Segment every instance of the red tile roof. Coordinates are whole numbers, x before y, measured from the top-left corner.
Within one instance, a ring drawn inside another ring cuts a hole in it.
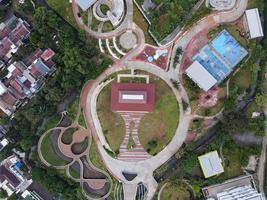
[[[10,82],[10,86],[14,88],[16,92],[20,93],[18,94],[23,94],[23,88],[17,80],[13,80]]]
[[[1,98],[3,101],[11,106],[14,106],[17,100],[13,95],[8,92],[4,93],[1,97]]]
[[[18,185],[19,187],[20,181],[13,173],[12,173],[3,165],[1,166],[0,167],[0,181],[3,182],[6,180],[7,180],[9,184],[11,184],[15,189]]]
[[[21,40],[25,39],[28,35],[30,32],[30,31],[23,23],[19,23],[21,24],[17,24],[19,25],[13,30],[12,31],[9,38],[11,38],[9,39],[15,43],[15,44]]]
[[[40,58],[40,57],[43,53],[43,51],[39,48],[37,49],[31,54],[26,58],[23,60],[26,66],[30,66],[36,59]]]
[[[154,110],[155,102],[155,84],[148,84],[128,83],[112,83],[111,90],[111,100],[110,107],[112,111],[127,111],[146,112],[151,112]],[[146,93],[145,102],[142,103],[133,101],[124,102],[120,101],[120,93],[124,91],[129,92],[129,91],[137,93],[140,92],[140,94],[145,92]]]
[[[27,80],[22,84],[25,86],[29,89],[31,88],[31,82],[28,80]]]
[[[3,59],[10,50],[11,48],[12,43],[7,37],[5,38],[1,41],[0,48],[0,59]]]
[[[0,40],[1,40],[9,35],[11,31],[6,25],[4,28],[0,30]]]
[[[47,66],[47,67],[51,69],[51,68],[55,66],[55,62],[51,61],[53,60],[49,60],[43,63]]]
[[[42,75],[34,65],[32,65],[32,69],[31,67],[30,71],[34,78],[37,78],[41,76]]]
[[[41,56],[41,58],[45,61],[46,61],[52,58],[55,54],[55,53],[52,49],[48,48],[50,49],[46,49]]]

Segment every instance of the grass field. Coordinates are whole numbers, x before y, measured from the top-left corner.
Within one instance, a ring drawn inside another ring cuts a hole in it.
[[[44,138],[41,145],[41,151],[44,158],[49,164],[56,166],[63,166],[67,164],[67,161],[62,160],[55,152],[52,145],[50,138],[50,134],[47,134]]]
[[[167,183],[167,184],[164,188],[160,196],[160,200],[190,200],[191,198],[190,193],[186,188],[181,185],[179,185],[172,183]]]
[[[146,43],[151,44],[156,46],[157,45],[153,39],[149,34],[148,32],[149,28],[149,25],[145,18],[144,18],[142,14],[139,10],[135,4],[134,6],[133,19],[134,23],[135,23],[143,30],[145,37],[145,39]]]
[[[62,138],[62,142],[65,144],[71,144],[72,140],[72,135],[73,137],[74,132],[78,130],[77,128],[69,128],[63,133]]]
[[[178,103],[172,91],[166,83],[162,80],[157,77],[150,74],[150,82],[155,83],[156,87],[156,101],[155,110],[153,113],[149,113],[144,116],[140,123],[139,132],[139,138],[141,143],[148,152],[153,155],[157,153],[163,149],[170,141],[175,133],[178,124],[179,118],[179,114]],[[97,107],[98,118],[99,117],[103,132],[109,144],[113,151],[117,152],[120,146],[123,141],[125,133],[125,125],[123,120],[121,116],[117,113],[113,113],[110,109],[110,96],[111,86],[109,83],[101,92],[98,98]],[[147,73],[140,71],[135,70],[137,74],[138,73],[147,74]]]
[[[140,141],[145,148],[149,153],[153,155],[157,153],[163,149],[170,141],[174,135],[178,124],[179,118],[179,114],[178,103],[172,91],[166,83],[162,80],[150,75],[150,81],[156,84],[156,100],[155,111],[152,113],[146,114],[143,118],[140,123],[139,132],[139,137]],[[155,142],[151,141],[157,141]]]
[[[98,97],[97,104],[97,112],[101,125],[102,129],[107,141],[114,152],[117,152],[124,138],[125,132],[125,125],[122,117],[117,113],[112,112],[110,109],[110,102],[111,86],[110,84],[104,88],[101,92]]]
[[[98,152],[97,147],[94,141],[92,141],[91,146],[89,152],[89,156],[90,160],[94,166],[100,169],[105,170],[106,170],[105,166]]]
[[[62,117],[58,114],[56,114],[50,118],[45,125],[38,130],[37,135],[42,134],[46,131],[55,127],[59,122],[61,118]]]
[[[250,67],[247,65],[245,65],[240,68],[240,69],[235,75],[231,77],[231,79],[229,83],[230,90],[235,87],[238,87],[238,93],[242,93],[247,89],[248,89],[251,84],[252,78],[252,74],[250,70],[248,68]]]
[[[262,10],[264,6],[264,0],[249,0],[248,3],[247,9],[256,8],[260,8],[258,9]]]
[[[160,41],[162,40],[172,32],[178,26],[182,27],[188,21],[191,16],[190,13],[197,0],[174,0],[172,1],[154,1],[152,2],[156,3],[156,8],[152,9],[150,9],[148,13],[147,11],[146,13],[149,18],[151,22],[151,26],[150,29],[153,33]],[[141,6],[144,1],[142,0],[137,0],[138,4]]]
[[[74,178],[79,179],[80,178],[80,174],[73,169],[71,168],[69,169],[70,175]]]
[[[47,3],[67,21],[72,25],[77,28],[76,22],[74,17],[73,14],[72,10],[71,5],[69,2],[69,0],[47,0]]]
[[[67,109],[68,115],[72,120],[76,120],[75,119],[78,112],[79,102],[80,104],[80,99],[78,96],[68,107]]]

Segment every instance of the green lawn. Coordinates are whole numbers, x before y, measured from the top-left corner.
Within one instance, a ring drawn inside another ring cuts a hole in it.
[[[174,183],[168,183],[164,188],[160,196],[160,200],[190,200],[191,198],[190,193],[183,185],[179,185]]]
[[[101,125],[102,129],[107,141],[114,152],[118,151],[120,146],[123,141],[125,133],[125,126],[123,118],[117,113],[112,112],[110,109],[110,102],[111,88],[111,84],[109,84],[102,90],[98,97],[97,104],[97,112]]]
[[[69,0],[47,0],[47,3],[67,21],[72,25],[77,28],[76,22],[74,17],[73,14],[72,10],[71,5],[69,2]]]
[[[44,158],[49,164],[56,166],[63,166],[67,164],[67,161],[62,160],[56,153],[53,148],[50,138],[50,134],[47,134],[44,138],[41,145],[41,151]]]
[[[80,178],[80,174],[73,169],[71,167],[69,170],[70,175],[74,178],[79,179]]]
[[[78,110],[80,101],[80,98],[78,97],[68,106],[67,110],[68,114],[72,120],[75,120]]]
[[[89,158],[93,165],[98,168],[104,170],[106,170],[105,166],[98,152],[97,147],[94,141],[92,141],[91,146],[89,152]]]
[[[68,128],[63,134],[62,138],[62,142],[65,144],[71,144],[72,140],[73,133],[79,129],[77,128]]]
[[[80,125],[85,128],[86,128],[86,124],[83,113],[82,111],[81,113],[78,120],[79,124]]]
[[[234,87],[238,87],[238,93],[242,93],[247,89],[248,89],[251,84],[252,76],[250,69],[249,71],[249,66],[245,64],[245,65],[241,67],[239,71],[233,76],[232,76],[230,81],[229,84],[230,90],[234,88]]]
[[[135,4],[134,6],[133,21],[143,30],[145,37],[145,39],[146,43],[154,45],[157,45],[153,39],[148,32],[149,28],[149,25],[145,18],[144,18],[142,14],[139,10]]]
[[[156,87],[156,101],[155,110],[153,113],[149,113],[144,116],[140,123],[139,132],[139,137],[140,141],[148,152],[151,154],[155,154],[162,150],[170,141],[174,135],[178,124],[179,118],[179,114],[178,103],[172,91],[165,82],[154,76],[150,74],[150,82],[155,83]],[[117,152],[120,146],[123,141],[125,133],[125,125],[123,120],[121,116],[117,113],[113,113],[110,109],[110,100],[111,86],[109,83],[101,92],[98,98],[97,105],[97,110],[100,121],[102,128],[104,134],[113,151]],[[136,70],[136,73],[147,74],[149,73]]]
[[[180,27],[184,26],[191,16],[190,13],[197,0],[174,0],[172,1],[153,1],[157,4],[156,8],[146,13],[150,20],[151,21],[151,25],[150,29],[153,33],[160,41],[162,40],[171,33],[172,33],[177,26],[181,26]],[[139,5],[141,5],[143,1],[138,0]]]
[[[166,83],[162,80],[154,77],[155,76],[150,75],[150,81],[156,84],[156,98],[155,111],[151,113],[146,114],[141,121],[139,128],[139,138],[141,143],[150,154],[154,155],[160,151],[170,142],[176,131],[179,119],[179,112],[178,103],[172,91]]]
[[[264,5],[264,0],[249,0],[248,3],[247,9],[255,8],[259,8],[260,10],[263,9]]]

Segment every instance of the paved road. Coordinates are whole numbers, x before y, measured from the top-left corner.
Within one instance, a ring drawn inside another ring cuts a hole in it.
[[[265,172],[266,158],[267,142],[267,126],[265,126],[265,137],[263,138],[262,149],[261,155],[260,157],[258,170],[257,174],[259,182],[259,187],[260,191],[264,194],[264,186]],[[264,110],[264,113],[267,118],[267,104]]]

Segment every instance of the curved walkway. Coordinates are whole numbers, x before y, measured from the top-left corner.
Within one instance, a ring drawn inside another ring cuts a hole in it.
[[[96,191],[101,190],[104,188],[107,182],[110,183],[110,187],[107,193],[98,200],[105,198],[109,196],[112,190],[113,185],[112,180],[108,173],[102,170],[95,167],[90,161],[88,153],[90,149],[92,140],[90,130],[84,128],[78,124],[78,120],[81,113],[81,109],[78,109],[78,112],[74,121],[70,126],[66,127],[57,127],[47,130],[41,137],[38,143],[38,153],[39,157],[44,164],[49,167],[52,167],[56,169],[62,169],[66,171],[67,177],[75,181],[80,183],[80,184],[83,189],[82,191],[84,195],[90,199],[97,199],[99,198],[94,198],[90,196],[86,193],[84,188],[84,184],[87,184],[91,188]],[[60,152],[65,156],[72,159],[66,165],[60,166],[55,166],[49,163],[44,157],[41,150],[41,146],[44,138],[48,135],[55,130],[59,130],[60,132],[56,142]],[[78,128],[78,130],[73,133],[72,137],[72,141],[69,145],[62,143],[62,137],[66,130],[71,128]],[[84,175],[85,167],[93,170],[97,173],[103,174],[107,178],[101,179],[89,178],[85,178]],[[86,140],[88,141],[88,145],[84,151],[75,155],[72,149],[73,144],[80,143]],[[74,178],[70,173],[70,169],[73,164],[78,163],[79,167],[79,172],[80,178]],[[82,157],[87,157],[86,161],[82,161]]]
[[[132,27],[133,8],[133,2],[130,0],[125,1],[126,3],[126,11],[127,11],[125,15],[122,23],[115,30],[108,32],[104,32],[106,33],[94,31],[85,24],[84,23],[81,17],[78,16],[79,10],[79,8],[75,0],[72,0],[72,8],[73,14],[75,18],[76,22],[81,29],[83,29],[89,34],[98,39],[102,39],[111,38],[118,35],[123,32],[127,29]]]

